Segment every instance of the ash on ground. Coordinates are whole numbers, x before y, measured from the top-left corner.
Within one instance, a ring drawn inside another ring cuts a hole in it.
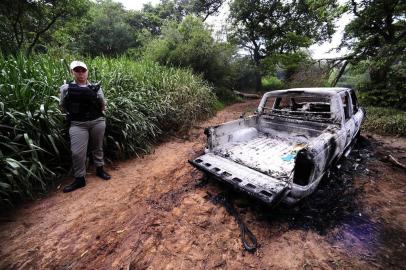
[[[293,206],[280,205],[274,208],[270,209],[266,206],[250,198],[243,194],[233,191],[226,187],[230,196],[234,201],[237,207],[242,214],[248,211],[253,211],[256,217],[260,220],[266,220],[271,224],[275,222],[283,223],[287,221],[289,229],[296,229],[313,230],[323,235],[336,226],[348,222],[355,218],[362,216],[362,210],[358,202],[358,197],[363,188],[356,188],[354,184],[354,176],[361,174],[368,174],[373,173],[367,167],[366,162],[375,158],[374,141],[361,136],[348,157],[343,159],[335,166],[330,171],[322,180],[314,193]]]

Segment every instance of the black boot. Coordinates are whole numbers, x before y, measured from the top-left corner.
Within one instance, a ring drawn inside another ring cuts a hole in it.
[[[74,181],[69,185],[66,186],[63,190],[63,192],[70,192],[83,187],[86,185],[86,182],[84,177],[76,177]]]
[[[96,170],[96,175],[104,180],[108,180],[112,177],[106,172],[105,173],[103,166],[99,166],[101,167],[97,167]]]

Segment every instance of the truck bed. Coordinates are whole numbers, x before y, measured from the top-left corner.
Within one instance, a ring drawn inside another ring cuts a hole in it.
[[[257,137],[247,141],[235,142],[231,142],[217,147],[214,151],[215,154],[240,164],[281,180],[287,180],[292,172],[293,171],[295,159],[297,152],[306,146],[308,139],[302,136],[294,136],[286,134],[288,136],[277,136],[260,132],[259,131]]]

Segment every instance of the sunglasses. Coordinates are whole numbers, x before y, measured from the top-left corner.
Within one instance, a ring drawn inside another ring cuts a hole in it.
[[[81,67],[76,67],[78,68],[74,68],[73,71],[77,73],[85,73],[87,70],[85,68]]]

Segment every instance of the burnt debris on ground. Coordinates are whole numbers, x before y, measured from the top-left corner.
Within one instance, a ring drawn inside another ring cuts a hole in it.
[[[310,230],[327,237],[328,241],[334,246],[340,246],[350,253],[379,268],[383,266],[393,269],[401,269],[406,263],[404,255],[406,251],[406,230],[393,224],[388,224],[387,220],[373,218],[364,212],[361,201],[364,191],[364,184],[370,183],[368,179],[373,177],[375,181],[379,181],[381,172],[367,164],[377,160],[385,161],[384,157],[388,154],[382,148],[380,142],[369,136],[365,137],[361,136],[348,157],[343,159],[335,166],[330,171],[323,179],[314,193],[297,204],[292,206],[280,205],[271,209],[257,200],[247,196],[246,194],[235,191],[227,185],[212,181],[220,189],[226,192],[233,199],[236,208],[244,220],[250,216],[258,221],[267,223],[270,227],[278,224],[287,229]],[[252,224],[257,224],[251,220],[245,220],[251,226],[251,230],[256,231]],[[208,199],[213,196],[208,192]],[[357,184],[355,184],[354,178],[357,178]]]
[[[342,228],[331,235],[329,240],[332,245],[340,244],[348,251],[379,268],[388,269],[403,269],[406,262],[405,253],[406,255],[406,232],[404,228],[402,228],[387,224],[386,222],[374,221],[369,217],[365,215],[354,215],[352,216],[347,216],[344,220]]]
[[[247,211],[252,211],[259,220],[264,220],[270,223],[277,222],[282,223],[287,222],[289,229],[296,229],[313,230],[321,234],[326,234],[329,230],[350,220],[354,217],[361,215],[362,211],[358,202],[358,197],[362,188],[356,188],[354,184],[354,176],[358,174],[369,174],[371,173],[366,164],[368,160],[375,158],[374,141],[364,137],[360,137],[349,156],[343,159],[335,166],[330,171],[322,180],[317,189],[314,193],[297,204],[292,206],[287,206],[281,205],[271,209],[258,201],[238,192],[223,184],[219,184],[223,190],[227,189],[228,195],[235,199],[236,206],[242,214]]]
[[[310,230],[314,230],[321,234],[325,234],[330,229],[362,214],[362,210],[359,201],[359,196],[362,192],[362,188],[355,187],[354,180],[354,176],[362,174],[370,174],[371,172],[367,167],[367,162],[375,157],[374,142],[364,137],[360,137],[349,156],[340,160],[339,163],[331,168],[329,173],[325,175],[315,192],[294,206],[281,206],[277,208],[269,214],[269,221],[278,220],[288,220],[289,228]]]

